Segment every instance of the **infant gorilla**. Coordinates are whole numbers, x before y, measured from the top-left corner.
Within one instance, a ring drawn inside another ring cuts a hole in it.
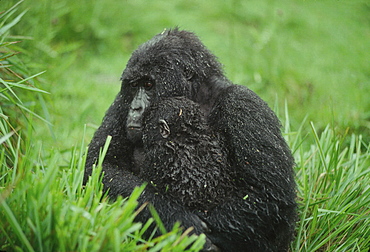
[[[173,97],[161,101],[153,106],[145,113],[144,122],[143,138],[145,158],[145,162],[140,172],[140,177],[149,182],[160,192],[169,194],[183,204],[193,210],[198,210],[206,212],[228,197],[228,193],[232,191],[233,183],[231,179],[225,149],[221,145],[224,141],[208,127],[206,120],[198,104],[184,97]]]

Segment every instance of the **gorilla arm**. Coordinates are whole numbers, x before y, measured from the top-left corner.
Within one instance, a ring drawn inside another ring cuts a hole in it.
[[[237,187],[237,191],[233,197],[209,212],[204,219],[211,231],[208,236],[214,244],[228,251],[241,251],[247,247],[256,251],[264,251],[268,248],[287,249],[287,245],[292,237],[294,229],[294,221],[296,217],[295,186],[293,169],[294,161],[290,151],[280,131],[280,122],[268,105],[252,91],[242,86],[232,85],[224,89],[220,94],[210,113],[208,121],[214,130],[224,135],[229,156],[228,157]]]

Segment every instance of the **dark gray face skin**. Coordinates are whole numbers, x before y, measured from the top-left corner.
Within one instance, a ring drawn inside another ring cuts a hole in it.
[[[153,82],[147,79],[139,80],[129,83],[130,87],[130,90],[134,96],[129,108],[126,124],[127,134],[129,140],[134,143],[140,143],[142,136],[142,124],[143,114],[150,105],[150,100],[154,93],[154,86]]]

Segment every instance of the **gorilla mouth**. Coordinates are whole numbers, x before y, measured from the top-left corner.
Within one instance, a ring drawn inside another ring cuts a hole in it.
[[[141,131],[142,130],[142,126],[141,122],[133,121],[129,121],[131,122],[128,122],[126,126],[127,130]]]
[[[127,126],[128,130],[134,130],[141,131],[142,128],[138,126],[128,126],[128,128]]]

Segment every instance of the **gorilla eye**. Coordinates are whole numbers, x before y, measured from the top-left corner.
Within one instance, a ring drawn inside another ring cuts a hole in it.
[[[138,85],[139,84],[135,81],[136,82],[131,82],[130,85],[132,87],[137,87]]]
[[[144,86],[147,90],[148,89],[152,88],[153,84],[153,83],[149,81],[145,81],[147,82],[144,82]]]

